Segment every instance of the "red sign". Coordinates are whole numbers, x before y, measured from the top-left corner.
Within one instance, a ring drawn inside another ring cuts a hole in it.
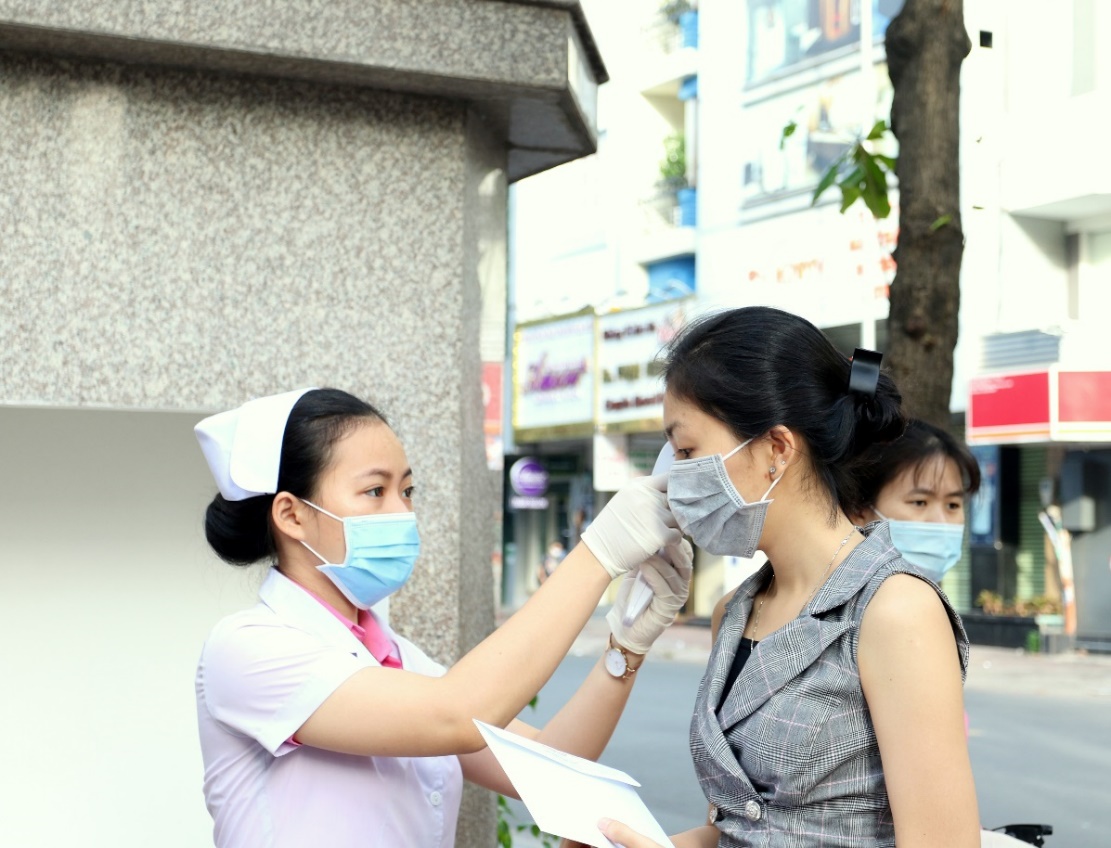
[[[1111,372],[1083,371],[1084,372],[1071,371],[1059,373],[1059,421],[1064,422],[1111,422]]]
[[[1031,442],[1111,442],[1111,372],[1083,371],[1060,371],[1055,367],[1046,371],[978,377],[970,381],[970,395],[967,419],[967,438],[971,444],[1000,444]]]
[[[484,407],[484,431],[489,434],[500,434],[502,429],[503,401],[503,377],[504,363],[498,363],[484,362],[482,366],[482,391]]]
[[[1048,439],[1050,429],[1050,374],[1043,371],[1027,374],[1005,375],[975,378],[970,383],[970,399],[967,418],[969,441],[979,440],[976,436],[1007,437],[1012,440]]]

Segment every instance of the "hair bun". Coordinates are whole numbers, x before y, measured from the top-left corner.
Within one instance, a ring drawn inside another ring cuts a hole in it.
[[[269,528],[269,515],[274,495],[264,495],[242,500],[229,501],[221,494],[217,494],[207,508],[205,516],[205,533],[207,541],[220,558],[232,565],[247,566],[271,556],[275,553],[272,537]]]
[[[903,411],[901,395],[890,377],[881,372],[878,377],[875,393],[871,396],[857,392],[851,393],[856,416],[856,422],[854,436],[854,453],[858,454],[873,444],[893,441],[902,435],[906,427],[907,420]]]

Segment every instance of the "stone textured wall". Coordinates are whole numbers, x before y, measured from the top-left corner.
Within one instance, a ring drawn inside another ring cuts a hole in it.
[[[206,68],[217,64],[271,74],[307,61],[318,66],[332,64],[381,75],[393,70],[398,80],[423,75],[466,84],[480,81],[557,89],[566,85],[568,24],[579,3],[541,4],[469,0],[285,0],[131,0],[29,3],[24,0],[0,0],[0,39],[9,43],[49,45],[54,49],[84,49],[96,41],[96,55],[156,56],[161,65],[168,58],[201,61]]]
[[[230,407],[248,398],[304,385],[337,386],[365,396],[385,411],[401,437],[415,470],[424,556],[410,585],[395,599],[390,620],[436,658],[449,664],[493,627],[490,557],[495,498],[483,451],[479,342],[483,289],[505,268],[505,144],[464,102],[313,83],[0,53],[0,339],[0,404],[200,412]],[[457,844],[485,848],[493,842],[493,806],[489,793],[469,794]]]
[[[304,383],[341,385],[374,397],[404,426],[427,416],[448,415],[439,381],[413,380],[423,369],[457,362],[463,249],[464,105],[354,89],[26,58],[0,54],[0,244],[0,290],[8,307],[0,319],[6,343],[0,351],[0,402],[203,410]]]

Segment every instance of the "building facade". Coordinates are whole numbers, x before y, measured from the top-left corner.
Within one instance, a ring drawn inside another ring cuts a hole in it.
[[[668,298],[687,298],[686,314],[749,304],[778,306],[812,320],[848,355],[857,346],[884,350],[898,226],[898,188],[892,185],[892,216],[877,221],[860,202],[842,214],[835,190],[813,202],[815,186],[835,158],[890,110],[892,91],[884,55],[884,35],[903,0],[701,0],[695,4],[644,4],[637,52],[612,63],[614,102],[600,100],[601,147],[598,155],[516,187],[515,228],[553,203],[581,203],[598,254],[607,260],[573,269],[562,257],[516,239],[512,298],[535,319],[556,313],[549,302],[571,290],[574,310],[592,306],[599,315]],[[987,484],[972,510],[968,552],[943,585],[960,610],[974,609],[984,591],[1026,602],[1062,594],[1052,516],[1072,537],[1078,635],[1096,644],[1108,635],[1108,512],[1106,374],[1109,352],[1102,325],[1108,310],[1108,176],[1095,147],[1111,66],[1096,47],[1107,42],[1110,11],[1094,0],[1073,0],[1060,4],[965,0],[965,21],[973,48],[962,66],[962,216],[966,240],[951,410],[981,458]],[[692,609],[700,615],[748,569],[746,564],[698,555]],[[683,178],[662,167],[653,187],[643,178],[653,159],[659,161],[682,128]],[[643,215],[623,230],[609,220],[638,198]],[[565,170],[594,168],[598,178],[564,181]],[[659,199],[672,184],[683,187],[671,207]],[[597,462],[597,450],[582,438],[582,460]],[[588,7],[604,36],[606,8]],[[693,34],[668,17],[681,5],[688,26]],[[533,283],[539,278],[547,301],[534,304]],[[656,123],[632,124],[625,115],[650,115]],[[554,273],[524,272],[535,263]],[[611,213],[590,213],[600,203]],[[606,159],[609,144],[621,152]],[[594,434],[606,428],[596,416]]]
[[[1068,624],[1080,645],[1095,649],[1111,649],[1111,364],[1104,323],[1111,312],[1111,172],[1101,165],[1096,149],[1102,125],[1096,114],[1111,101],[1111,62],[1101,48],[1111,37],[1111,9],[1094,0],[1074,0],[1049,9],[1032,3],[969,2],[966,21],[975,48],[965,68],[962,189],[967,243],[962,278],[962,384],[968,439],[974,445],[990,483],[973,516],[969,597],[974,602],[983,589],[1011,598],[1063,597]],[[1044,171],[1047,156],[1061,163],[1058,174]]]

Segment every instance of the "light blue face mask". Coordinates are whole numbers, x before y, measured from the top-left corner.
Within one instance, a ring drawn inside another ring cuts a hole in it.
[[[873,507],[877,515],[888,523],[892,542],[906,560],[936,583],[940,583],[943,577],[960,559],[963,547],[964,525],[935,522],[906,521],[888,519]]]
[[[367,609],[393,593],[406,583],[410,576],[420,552],[420,543],[415,514],[411,512],[358,516],[342,518],[306,500],[306,504],[343,524],[346,552],[343,563],[330,563],[308,544],[302,541],[304,546],[323,562],[317,568],[329,578],[350,602],[360,609]]]

